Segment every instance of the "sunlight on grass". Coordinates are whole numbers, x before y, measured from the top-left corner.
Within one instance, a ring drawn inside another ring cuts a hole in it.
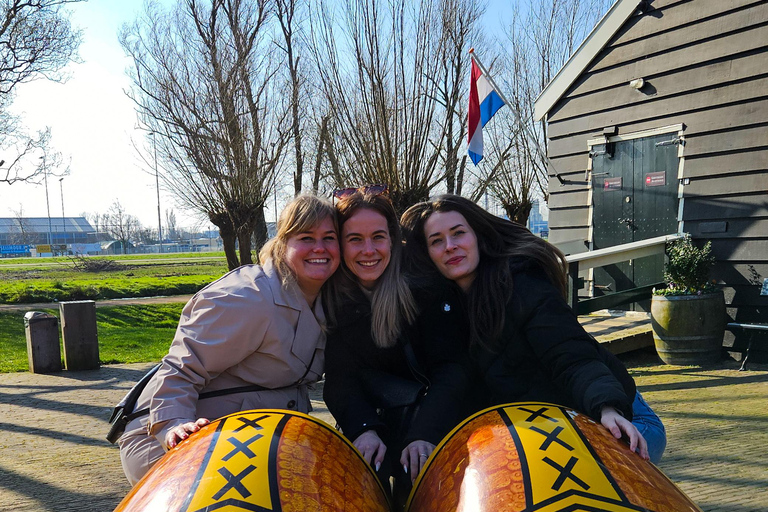
[[[99,353],[102,364],[108,364],[159,361],[167,352],[174,335],[183,304],[169,304],[116,306],[97,308],[96,312],[99,343]],[[23,316],[26,312],[0,312],[0,372],[28,371],[28,364]],[[42,310],[59,317],[59,310]]]

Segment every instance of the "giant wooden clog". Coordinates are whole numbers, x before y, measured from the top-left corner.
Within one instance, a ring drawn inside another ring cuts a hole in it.
[[[438,445],[415,484],[407,505],[408,512],[500,512],[602,511],[617,512],[633,511],[678,512],[701,511],[696,505],[650,462],[645,461],[590,418],[567,408],[543,403],[514,403],[485,410],[465,420]]]
[[[211,423],[167,453],[132,490],[117,507],[116,512],[237,511],[387,512],[389,508],[384,490],[372,470],[348,441],[326,424],[305,414],[283,410],[255,410],[229,415]]]

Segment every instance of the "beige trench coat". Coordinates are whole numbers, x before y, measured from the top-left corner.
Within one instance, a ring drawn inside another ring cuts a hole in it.
[[[164,453],[164,436],[173,427],[202,417],[212,420],[238,411],[259,408],[278,408],[309,412],[310,404],[305,383],[315,382],[322,376],[324,361],[325,335],[321,327],[325,319],[319,299],[312,310],[295,284],[284,287],[269,261],[263,268],[257,265],[244,266],[230,272],[197,293],[185,306],[169,352],[162,360],[162,366],[149,382],[139,399],[135,410],[150,407],[149,415],[138,418],[129,423],[119,441],[121,458],[126,475],[134,485]],[[197,401],[199,393],[245,386],[253,384],[269,388],[290,387],[286,389],[232,394]],[[292,386],[300,380],[302,385]]]

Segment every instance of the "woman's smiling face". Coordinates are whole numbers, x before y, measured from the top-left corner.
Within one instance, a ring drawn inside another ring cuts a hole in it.
[[[480,257],[479,249],[476,235],[463,215],[455,211],[433,212],[424,224],[424,231],[428,252],[431,259],[443,276],[454,281],[466,292],[474,280]]]
[[[320,222],[306,231],[294,234],[288,238],[286,245],[286,263],[293,271],[299,286],[304,293],[309,296],[316,295],[324,283],[335,271],[339,263],[339,247],[337,233],[331,218],[327,217]]]
[[[343,259],[347,267],[358,279],[361,285],[368,289],[372,289],[387,267],[391,258],[392,242],[386,218],[375,210],[360,207],[343,225],[341,235]]]

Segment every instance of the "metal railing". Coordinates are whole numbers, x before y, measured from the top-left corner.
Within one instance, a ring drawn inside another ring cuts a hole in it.
[[[653,287],[658,286],[663,283],[657,283],[600,297],[579,301],[578,290],[583,286],[583,282],[578,276],[580,271],[596,268],[658,254],[664,254],[667,243],[684,237],[684,234],[670,234],[602,249],[567,255],[568,269],[569,304],[579,314],[585,314],[595,311],[650,298]]]

